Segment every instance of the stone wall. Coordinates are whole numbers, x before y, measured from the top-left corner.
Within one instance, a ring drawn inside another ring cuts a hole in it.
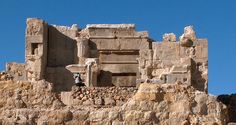
[[[27,19],[26,38],[26,63],[27,79],[30,81],[37,81],[42,79],[46,79],[46,80],[55,84],[55,91],[66,90],[70,89],[74,82],[73,78],[73,74],[65,68],[67,65],[75,63],[77,54],[77,43],[75,38],[79,29],[74,25],[71,27],[49,25],[42,20],[34,18]]]
[[[73,74],[65,68],[66,66],[70,64],[74,64],[76,60],[75,61],[77,54],[77,43],[75,39],[74,38],[76,37],[78,29],[75,25],[71,27],[50,25],[48,28],[49,35],[48,36],[48,50],[47,57],[48,57],[46,70],[46,74],[45,79],[50,82],[55,84],[55,91],[68,90],[70,90],[72,86],[74,83]]]
[[[111,85],[120,86],[136,86],[136,80],[139,76],[138,75],[138,63],[137,59],[139,56],[139,51],[143,49],[149,49],[151,44],[149,40],[147,32],[136,32],[134,24],[100,24],[96,25],[92,23],[91,25],[87,25],[86,29],[80,32],[86,32],[89,40],[90,52],[90,56],[94,58],[98,58],[100,66],[100,73],[98,77],[98,86],[113,86]]]
[[[10,75],[12,78],[12,79],[16,81],[16,80],[20,80],[25,81],[27,80],[26,77],[25,64],[21,64],[14,62],[10,62],[12,63],[7,63],[6,66],[6,73]]]
[[[176,36],[172,33],[163,35],[163,42],[152,42],[152,50],[145,50],[140,52],[139,65],[141,76],[141,81],[148,80],[153,83],[173,83],[177,81],[187,84],[191,85],[198,89],[198,90],[207,92],[208,88],[208,43],[207,39],[197,39],[193,28],[190,26],[185,28],[184,34],[181,37],[179,42],[176,41]],[[187,43],[183,43],[183,41],[187,41]]]
[[[180,41],[177,42],[176,37],[173,33],[165,34],[163,36],[163,42],[160,43],[150,39],[147,32],[136,32],[134,24],[90,24],[86,26],[86,28],[80,30],[76,25],[72,25],[71,27],[50,25],[39,19],[28,19],[26,33],[26,70],[28,80],[35,81],[43,79],[54,84],[55,91],[70,90],[74,82],[73,79],[73,73],[80,73],[86,86],[135,86],[139,83],[146,81],[154,83],[173,83],[178,81],[193,86],[199,90],[207,92],[208,76],[208,41],[205,39],[197,39],[195,32],[191,26],[185,27],[183,35],[180,37]],[[83,67],[83,71],[80,71],[81,67]]]

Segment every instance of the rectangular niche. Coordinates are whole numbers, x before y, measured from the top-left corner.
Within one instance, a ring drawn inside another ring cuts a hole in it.
[[[38,55],[38,54],[39,48],[38,50],[39,46],[39,43],[31,43],[31,55]]]

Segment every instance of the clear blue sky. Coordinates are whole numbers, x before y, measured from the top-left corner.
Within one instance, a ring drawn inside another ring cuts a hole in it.
[[[7,62],[15,61],[24,63],[24,49],[25,45],[24,40],[24,36],[26,24],[25,23],[27,17],[36,17],[44,19],[50,24],[67,25],[77,24],[81,27],[85,27],[86,24],[93,23],[136,23],[136,30],[147,30],[152,38],[158,41],[162,40],[162,34],[169,32],[173,32],[179,36],[181,35],[185,26],[190,25],[194,25],[198,38],[208,38],[209,42],[209,92],[215,95],[226,93],[236,93],[236,46],[236,0],[177,0],[63,0],[0,0],[0,48],[0,70],[4,70],[6,61]]]

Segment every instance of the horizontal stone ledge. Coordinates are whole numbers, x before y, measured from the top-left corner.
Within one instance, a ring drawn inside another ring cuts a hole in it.
[[[135,53],[139,54],[139,50],[100,50],[99,53],[103,54],[116,53]]]
[[[137,39],[144,38],[148,38],[148,36],[89,36],[89,39],[120,39],[118,38],[127,39]]]
[[[86,73],[86,67],[87,69],[86,65],[72,64],[71,65],[67,65],[65,68],[71,72],[74,73],[79,73],[77,72],[84,74],[82,73]]]
[[[134,29],[135,28],[135,24],[88,24],[87,23],[86,28],[90,29],[91,28],[117,28],[120,29],[118,28],[123,29]]]
[[[138,53],[139,53],[139,50],[135,49],[97,49],[99,50],[95,50],[102,54],[105,53],[103,54],[108,53],[124,53],[122,52],[127,53],[125,52],[131,53],[135,53],[133,52]]]
[[[27,60],[31,60],[32,59],[36,60],[37,59],[41,59],[41,56],[39,55],[27,55],[25,56]]]
[[[101,61],[101,64],[138,64],[138,61]]]

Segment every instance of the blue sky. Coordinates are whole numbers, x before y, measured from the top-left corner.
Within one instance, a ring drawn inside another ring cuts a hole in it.
[[[0,70],[4,70],[6,61],[7,62],[15,61],[23,63],[24,61],[24,49],[25,45],[24,40],[24,36],[26,24],[25,23],[27,17],[36,17],[41,18],[51,24],[66,25],[70,26],[73,24],[78,24],[82,29],[86,24],[93,23],[135,23],[138,31],[147,30],[152,38],[158,41],[162,40],[162,35],[167,32],[174,32],[177,36],[181,35],[185,26],[190,25],[194,25],[198,38],[207,38],[209,42],[209,92],[215,95],[226,93],[236,93],[236,78],[235,74],[236,68],[236,19],[236,0],[187,0],[107,0],[26,0],[0,0],[0,7]]]

